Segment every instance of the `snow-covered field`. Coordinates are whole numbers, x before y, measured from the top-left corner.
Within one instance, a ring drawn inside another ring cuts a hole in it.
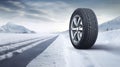
[[[27,67],[120,67],[120,39],[119,41],[120,37],[120,30],[115,30],[113,31],[103,32],[99,32],[99,35],[95,45],[94,45],[92,49],[84,50],[80,50],[73,48],[73,47],[69,39],[69,37],[67,33],[64,33],[60,34],[58,38],[46,49],[43,53],[38,56],[27,65]]]

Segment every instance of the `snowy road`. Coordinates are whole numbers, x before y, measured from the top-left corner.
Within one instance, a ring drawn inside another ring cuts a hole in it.
[[[79,50],[74,48],[71,43],[69,38],[68,33],[61,33],[57,38],[56,35],[52,35],[48,36],[44,35],[40,36],[40,38],[38,38],[38,35],[33,37],[33,36],[31,37],[27,35],[25,39],[21,38],[20,41],[18,36],[18,40],[14,41],[12,40],[7,43],[14,42],[11,45],[14,45],[14,49],[11,47],[9,46],[8,48],[10,49],[0,49],[0,51],[4,51],[8,50],[7,54],[10,50],[14,50],[13,51],[12,55],[13,54],[12,58],[4,60],[0,62],[0,67],[120,67],[120,39],[120,30],[114,30],[116,31],[100,32],[99,33],[98,38],[95,44],[91,49],[85,50]],[[24,44],[23,46],[22,49],[15,47],[20,47],[17,45],[21,45]],[[30,47],[27,47],[28,45],[28,44],[33,45]],[[8,53],[5,57],[8,57],[9,55]],[[0,58],[2,58],[5,56],[1,57],[1,55],[0,54]],[[7,52],[3,52],[4,55]],[[14,51],[16,50],[15,49],[19,49],[19,50]],[[15,42],[18,43],[16,44],[14,43]],[[27,48],[23,48],[26,46]],[[51,45],[48,47],[46,46]],[[24,42],[25,40],[25,44]],[[14,55],[15,53],[15,57]],[[34,39],[31,39],[32,38]],[[5,45],[5,42],[4,43]]]
[[[32,36],[32,39],[31,37],[27,35],[28,37],[23,39],[22,42],[19,38],[18,40],[20,41],[16,42],[11,42],[13,43],[8,42],[5,44],[0,45],[0,56],[1,60],[0,63],[0,67],[26,67],[27,64],[38,55],[42,52],[56,39],[57,35],[44,35],[40,36],[40,35],[36,37],[36,35]],[[14,37],[18,38],[15,36],[14,36]],[[26,35],[21,35],[24,36]],[[31,39],[28,39],[29,38]],[[8,48],[5,48],[6,47]]]

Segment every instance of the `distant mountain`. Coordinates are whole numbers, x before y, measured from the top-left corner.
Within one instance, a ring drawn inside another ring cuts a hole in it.
[[[23,26],[18,25],[11,23],[7,23],[7,24],[0,27],[0,32],[3,33],[35,33],[35,32],[28,29]]]
[[[108,31],[113,30],[120,29],[120,16],[112,20],[102,24],[99,26],[99,30],[102,31]]]

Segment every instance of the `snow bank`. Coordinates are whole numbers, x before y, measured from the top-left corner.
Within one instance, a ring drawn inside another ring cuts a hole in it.
[[[108,31],[113,30],[120,29],[120,17],[118,17],[114,19],[105,23],[101,24],[99,27],[100,31]]]

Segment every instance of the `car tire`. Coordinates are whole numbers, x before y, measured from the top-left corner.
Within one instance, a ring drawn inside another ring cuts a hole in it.
[[[94,11],[88,8],[79,8],[75,10],[72,15],[70,20],[69,29],[69,33],[71,42],[74,47],[78,49],[87,49],[91,48],[94,44],[97,38],[98,32],[98,24],[96,16],[94,12],[92,12]]]

